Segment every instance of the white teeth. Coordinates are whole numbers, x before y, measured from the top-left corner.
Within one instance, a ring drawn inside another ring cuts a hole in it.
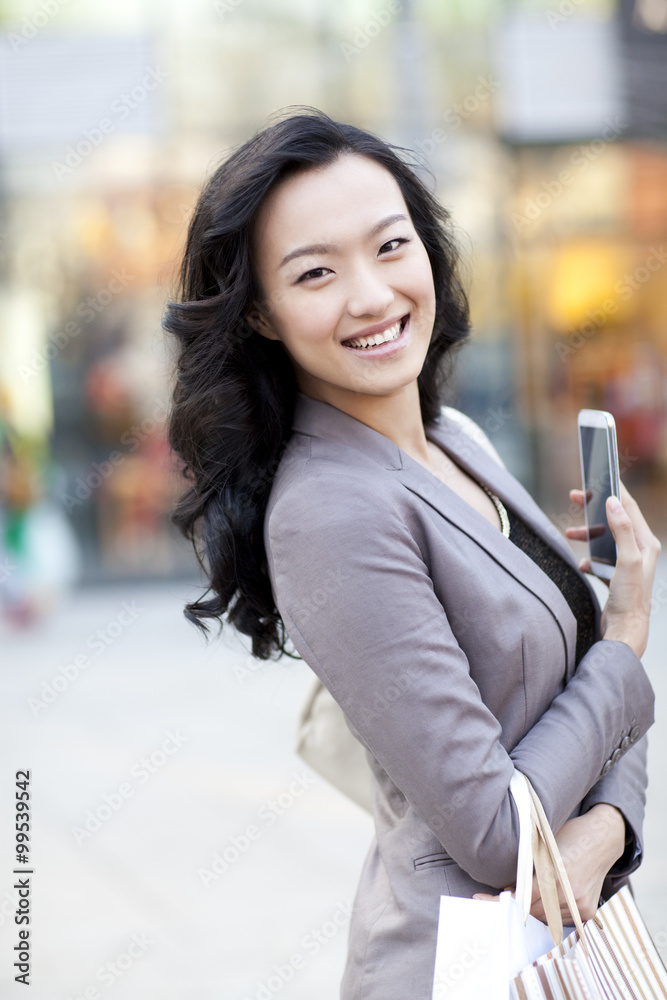
[[[351,347],[358,348],[366,348],[370,346],[375,346],[387,342],[395,340],[400,336],[402,329],[402,321],[401,320],[383,332],[370,337],[361,337],[347,342]]]

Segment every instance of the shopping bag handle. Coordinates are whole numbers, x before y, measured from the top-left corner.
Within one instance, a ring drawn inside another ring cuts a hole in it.
[[[556,882],[560,883],[576,929],[585,950],[588,951],[583,924],[570,882],[556,840],[538,796],[528,778],[521,772],[515,769],[510,782],[510,790],[515,802],[519,818],[519,847],[517,861],[516,896],[526,921],[530,912],[534,866],[549,929],[556,945],[561,944],[563,927]]]
[[[525,921],[530,911],[532,895],[533,875],[533,843],[532,804],[527,780],[523,774],[515,769],[510,782],[510,790],[517,809],[519,821],[519,839],[515,893],[516,899],[521,907]]]
[[[515,770],[510,783],[510,788],[518,810],[520,835],[517,863],[516,897],[519,902],[526,922],[531,906],[534,864],[544,909],[552,936],[558,943],[562,940],[562,921],[557,889],[550,858],[539,832],[539,820],[533,817],[534,809],[528,780],[525,775]]]

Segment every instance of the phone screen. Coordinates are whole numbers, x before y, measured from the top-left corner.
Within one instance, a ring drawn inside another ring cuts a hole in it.
[[[590,558],[613,567],[616,563],[616,548],[614,539],[607,522],[605,506],[606,500],[612,493],[608,435],[607,429],[581,425],[580,429],[584,484],[589,532]]]

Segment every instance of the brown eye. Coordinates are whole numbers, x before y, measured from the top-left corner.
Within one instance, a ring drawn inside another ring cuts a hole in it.
[[[409,238],[396,238],[389,241],[383,245],[380,249],[379,253],[388,253],[396,251],[400,245],[410,242]]]
[[[322,275],[326,272],[330,270],[324,267],[319,267],[306,272],[297,279],[297,283],[300,283],[305,280],[311,279],[315,279],[324,276]]]

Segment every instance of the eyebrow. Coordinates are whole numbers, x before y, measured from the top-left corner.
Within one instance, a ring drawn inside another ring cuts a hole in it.
[[[338,252],[339,248],[336,244],[326,243],[320,243],[297,248],[289,252],[282,260],[279,265],[279,269],[295,258],[319,254],[334,253]],[[407,221],[407,216],[402,213],[395,213],[385,218],[375,225],[371,229],[367,234],[367,238],[372,238],[394,223],[400,221]]]

